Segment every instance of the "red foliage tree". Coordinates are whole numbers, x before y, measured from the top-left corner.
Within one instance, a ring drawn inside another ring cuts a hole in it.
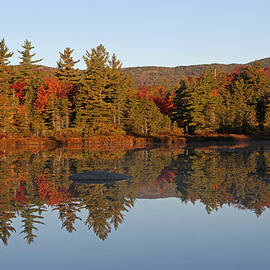
[[[72,89],[72,84],[70,83],[65,83],[57,78],[53,77],[44,80],[44,82],[40,87],[37,93],[37,98],[35,103],[36,109],[37,107],[40,111],[44,111],[49,102],[52,100],[60,98],[61,99],[67,97],[69,97],[69,95]]]
[[[20,104],[25,96],[25,90],[26,92],[25,88],[27,85],[27,84],[24,79],[21,79],[20,81],[12,83],[10,86],[11,90],[12,88],[15,94],[15,95],[19,98]]]
[[[161,113],[165,115],[169,115],[170,116],[175,106],[173,102],[172,103],[173,99],[168,92],[165,87],[164,87],[160,85],[145,85],[140,87],[137,94],[138,94],[139,98],[143,99],[148,98],[149,100],[153,100],[156,105],[160,110]]]

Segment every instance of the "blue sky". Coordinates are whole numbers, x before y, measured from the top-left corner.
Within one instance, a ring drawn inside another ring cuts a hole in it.
[[[10,0],[1,2],[0,31],[0,36],[5,38],[8,46],[12,51],[16,51],[27,37],[36,48],[37,57],[43,57],[43,65],[56,66],[60,51],[67,47],[74,48],[74,57],[81,58],[87,48],[88,50],[102,43],[110,53],[114,52],[125,66],[174,66],[207,63],[243,63],[270,56],[270,0],[225,0],[190,0],[184,1],[178,0],[139,0],[135,1],[123,0],[108,1],[84,0],[48,0],[44,1],[36,0]],[[14,53],[12,64],[18,63],[18,53]],[[83,60],[76,67],[84,68]]]

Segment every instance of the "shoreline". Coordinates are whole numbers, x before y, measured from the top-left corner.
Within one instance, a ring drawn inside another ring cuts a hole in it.
[[[34,148],[60,148],[62,147],[80,149],[87,148],[85,149],[98,148],[120,148],[129,149],[142,148],[154,146],[163,145],[170,147],[183,147],[190,144],[208,144],[235,143],[244,142],[261,141],[270,142],[270,136],[253,136],[233,134],[207,134],[205,135],[192,135],[186,136],[166,135],[162,135],[154,137],[140,137],[129,135],[93,136],[84,138],[80,137],[53,137],[47,138],[34,136],[30,137],[4,137],[0,139],[0,149],[7,148],[27,147]]]

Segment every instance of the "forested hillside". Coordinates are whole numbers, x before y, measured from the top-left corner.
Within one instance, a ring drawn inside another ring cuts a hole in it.
[[[167,86],[173,86],[179,83],[179,79],[190,76],[198,76],[206,69],[216,68],[218,72],[219,71],[224,72],[229,72],[234,70],[238,68],[243,65],[240,64],[205,64],[201,65],[180,66],[174,67],[159,67],[155,66],[135,67],[123,68],[123,70],[131,74],[134,78],[138,86],[144,85],[155,84],[159,84]],[[270,57],[258,60],[264,67],[270,67]],[[255,62],[251,62],[244,65],[249,65],[251,65]]]

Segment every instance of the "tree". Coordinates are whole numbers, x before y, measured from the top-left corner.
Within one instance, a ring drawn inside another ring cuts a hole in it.
[[[126,122],[126,127],[127,131],[133,133],[146,136],[149,135],[153,135],[158,134],[164,131],[168,132],[170,128],[170,120],[168,116],[162,114],[159,109],[154,102],[151,97],[146,96],[142,96],[138,95],[134,97],[130,102],[128,109],[128,114]]]
[[[0,42],[0,72],[4,72],[2,71],[6,69],[5,68],[10,64],[9,58],[11,58],[12,57],[14,53],[13,52],[9,52],[9,50],[7,46],[6,45],[4,37]]]
[[[106,87],[107,89],[111,89],[111,95],[110,97],[113,107],[112,115],[114,124],[118,124],[116,125],[120,128],[124,127],[123,126],[123,121],[121,121],[125,118],[126,104],[128,97],[128,90],[132,88],[133,88],[133,83],[131,79],[127,74],[123,72],[121,68],[122,66],[121,62],[117,59],[115,54],[113,54],[111,58],[112,59],[108,61],[109,65],[108,74],[108,84]]]
[[[15,83],[19,83],[17,82],[22,81],[27,84],[24,88],[24,95],[23,99],[20,104],[22,111],[21,109],[22,114],[21,123],[24,127],[24,135],[38,134],[39,131],[34,127],[38,127],[39,120],[34,110],[34,105],[36,94],[41,82],[41,73],[36,64],[44,59],[39,59],[35,60],[33,59],[36,54],[31,52],[34,48],[31,42],[26,39],[21,47],[24,49],[18,52],[22,55],[18,57],[21,59],[20,65],[18,69],[14,75],[14,79]]]
[[[34,105],[37,110],[41,115],[44,121],[47,123],[48,127],[54,131],[54,133],[58,133],[61,135],[63,130],[67,129],[69,126],[69,109],[70,105],[68,97],[69,93],[72,89],[72,84],[62,81],[55,77],[51,77],[44,80],[39,89],[37,93],[37,98]]]
[[[63,53],[59,52],[60,56],[60,58],[58,62],[57,63],[57,69],[55,74],[57,78],[65,84],[69,84],[70,87],[69,92],[67,97],[68,105],[66,112],[67,127],[70,127],[75,117],[75,97],[81,86],[81,72],[73,67],[81,60],[74,60],[72,55],[74,51],[75,50],[68,47],[67,48],[63,50],[65,51]]]
[[[33,65],[37,63],[42,61],[44,59],[40,59],[34,60],[33,57],[37,54],[35,53],[31,53],[32,49],[34,49],[34,47],[31,43],[31,42],[26,39],[21,47],[24,49],[20,51],[18,49],[18,52],[22,55],[18,57],[22,60],[21,61],[20,64],[22,68],[22,72],[26,73],[23,75],[29,75],[29,73],[33,67]]]
[[[9,65],[10,64],[9,57],[10,59],[13,55],[13,52],[9,52],[9,50],[7,46],[6,45],[4,38],[0,41],[0,93],[3,93],[8,94],[9,86],[9,82],[11,78],[10,70]]]
[[[79,82],[80,80],[80,73],[78,69],[74,69],[75,64],[76,64],[81,60],[74,60],[72,54],[74,50],[68,47],[67,48],[63,50],[65,51],[63,53],[59,52],[60,56],[60,58],[57,64],[56,76],[61,80],[75,84]]]
[[[260,133],[264,131],[264,128],[268,126],[269,116],[268,110],[269,106],[270,86],[270,77],[267,69],[263,68],[258,62],[250,66],[243,67],[230,74],[227,80],[228,82],[223,93],[227,109],[227,124],[230,130],[234,132],[247,133]]]
[[[11,94],[10,87],[11,74],[9,66],[10,62],[9,59],[13,56],[13,52],[9,52],[9,50],[7,46],[6,45],[4,38],[0,41],[0,128],[3,133],[12,131],[11,130],[14,122],[14,116],[16,111],[17,101],[15,98],[15,96]]]
[[[91,54],[88,50],[83,58],[86,64],[87,68],[85,72],[81,88],[80,88],[76,97],[76,123],[77,127],[81,127],[83,135],[88,134],[104,134],[108,132],[110,128],[110,124],[112,123],[112,114],[113,108],[111,100],[112,98],[112,93],[111,88],[108,87],[108,62],[109,54],[103,45],[100,45],[96,48],[91,50]]]
[[[193,109],[192,108],[192,103],[190,90],[188,84],[189,83],[185,80],[181,80],[180,83],[180,87],[176,90],[175,95],[173,99],[173,103],[175,104],[175,108],[172,112],[171,117],[172,120],[177,122],[178,126],[184,129],[184,133],[186,134],[190,134],[191,133],[191,129],[190,127],[192,123],[192,118],[191,114]]]

